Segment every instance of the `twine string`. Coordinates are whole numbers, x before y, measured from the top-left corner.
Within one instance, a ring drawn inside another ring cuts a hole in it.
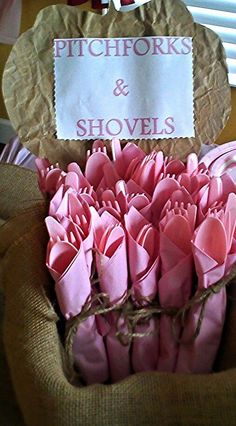
[[[117,313],[115,321],[116,335],[121,344],[125,346],[130,345],[133,339],[146,337],[158,332],[158,326],[155,332],[151,331],[143,332],[136,332],[137,325],[141,323],[148,324],[149,320],[153,317],[159,318],[163,315],[169,316],[172,320],[172,326],[173,336],[178,343],[186,344],[196,339],[199,335],[204,317],[204,313],[208,298],[218,293],[230,283],[236,276],[236,266],[234,266],[229,274],[215,284],[203,289],[197,291],[195,295],[180,308],[174,307],[163,307],[158,305],[156,301],[149,302],[146,306],[139,305],[135,306],[131,299],[134,293],[130,290],[116,303],[111,303],[108,294],[104,293],[95,293],[89,297],[80,313],[67,322],[66,333],[65,347],[71,367],[73,368],[73,353],[72,348],[74,337],[81,322],[93,315],[101,315],[113,312]],[[201,306],[196,326],[193,334],[188,340],[184,341],[178,336],[177,329],[177,323],[180,323],[183,330],[187,319],[187,314],[197,305]],[[120,329],[119,324],[121,318],[124,324],[123,330]]]

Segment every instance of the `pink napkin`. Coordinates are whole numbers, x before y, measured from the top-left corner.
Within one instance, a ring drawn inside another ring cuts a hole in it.
[[[151,203],[140,212],[150,221],[154,224],[158,225],[161,213],[168,200],[169,200],[173,193],[181,188],[179,183],[174,179],[170,177],[166,177],[157,184],[154,190]]]
[[[66,184],[61,184],[59,188],[55,193],[50,202],[49,209],[49,214],[59,220],[66,216],[69,216],[69,194],[73,194],[72,193],[76,195],[76,191],[72,188],[65,185]]]
[[[191,250],[191,242],[192,234],[191,223],[183,216],[179,214],[174,214],[163,224],[160,236],[160,256],[162,267],[162,271],[158,286],[160,303],[162,307],[167,308],[173,307],[180,308],[186,303],[190,296],[192,288],[192,280],[193,266]],[[174,372],[178,351],[178,345],[177,340],[180,336],[181,330],[181,326],[176,323],[174,335],[172,324],[172,319],[164,314],[160,319],[160,339],[159,346],[158,371]]]
[[[114,138],[111,143],[113,161],[117,172],[121,179],[128,181],[130,177],[135,168],[144,158],[145,154],[139,147],[132,143],[127,143],[123,149],[121,149],[121,145],[119,139]]]
[[[141,186],[148,194],[152,195],[155,190],[156,186],[161,179],[173,177],[174,178],[180,174],[185,170],[185,166],[180,160],[176,159],[172,159],[167,157],[164,159],[163,153],[161,152],[153,152],[145,157],[142,162],[137,165],[133,173],[132,178],[135,182]]]
[[[21,14],[22,3],[21,0],[1,0],[0,9],[0,43],[10,44],[14,44],[19,35],[20,30]]]
[[[44,194],[48,193],[51,198],[55,194],[58,188],[59,186],[60,188],[60,193],[62,193],[62,189],[61,185],[63,184],[66,173],[61,170],[57,164],[54,168],[47,159],[36,158],[35,162],[37,170],[38,170],[38,181],[39,187],[42,193]],[[50,212],[49,210],[49,214],[51,214]]]
[[[200,306],[194,306],[187,316],[182,338],[184,343],[180,345],[179,353],[176,368],[176,372],[207,373],[211,372],[212,367],[220,341],[224,322],[226,306],[226,290],[222,289],[218,294],[213,293],[207,301],[205,306],[203,318],[199,335],[194,340],[193,337],[197,324],[201,308]],[[227,253],[227,238],[224,226],[218,218],[212,217],[207,217],[195,232],[192,245],[195,265],[198,277],[198,289],[207,288],[222,278],[225,274],[225,269]]]
[[[123,317],[121,316],[117,319],[117,313],[113,312],[107,315],[107,319],[110,325],[110,329],[106,337],[106,346],[110,369],[110,374],[112,382],[114,383],[121,380],[125,378],[131,374],[130,349],[130,344],[125,345],[120,342],[116,335],[117,329],[123,333],[127,333],[128,330]]]
[[[68,195],[72,193],[75,194],[78,199],[85,202],[90,206],[97,206],[97,196],[93,188],[82,173],[79,166],[75,163],[70,163],[68,166],[68,171],[67,173],[61,170],[57,164],[56,167],[51,166],[46,159],[36,159],[36,165],[38,170],[39,182],[39,187],[43,193],[48,193],[51,197],[49,209],[49,214],[58,218],[68,215],[69,204],[68,203]]]
[[[70,163],[67,168],[67,174],[65,178],[65,187],[68,188],[72,188],[80,198],[87,202],[89,206],[95,206],[97,201],[97,196],[95,191],[93,187],[84,176],[78,164],[74,163]]]
[[[49,209],[49,214],[59,219],[60,219],[64,216],[69,216],[69,194],[74,194],[81,202],[85,202],[89,206],[96,206],[97,202],[97,198],[94,192],[92,187],[87,190],[87,188],[81,189],[77,191],[73,186],[66,184],[71,176],[72,172],[69,172],[65,178],[63,177],[64,183],[59,186],[58,190],[54,192],[54,196],[52,198],[50,202]]]
[[[218,210],[222,210],[222,205],[225,205],[230,195],[236,192],[236,184],[228,173],[225,173],[221,176],[213,176],[207,184],[203,186],[199,192],[198,203],[199,201],[198,212],[198,225],[202,222],[209,212],[209,210],[213,211]]]
[[[98,274],[100,290],[108,295],[111,303],[120,303],[126,294],[128,285],[128,273],[125,231],[121,224],[112,215],[105,211],[100,217],[93,209],[94,236],[96,252],[96,265]]]
[[[93,257],[93,235],[92,218],[91,211],[87,203],[82,200],[78,199],[75,194],[69,192],[68,197],[68,217],[64,216],[61,220],[62,225],[63,225],[67,232],[72,232],[76,233],[81,237],[87,265],[89,277],[91,274],[91,269]]]
[[[132,366],[135,373],[145,371],[154,371],[157,369],[157,365],[159,348],[158,341],[159,343],[158,332],[159,322],[157,318],[152,318],[146,323],[137,325],[135,329],[135,333],[149,333],[151,334],[141,337],[134,337],[132,347]]]
[[[155,162],[152,158],[147,160],[146,156],[142,161],[136,168],[134,172],[132,177],[133,181],[137,183],[139,186],[143,188],[143,190],[149,194],[152,194],[154,189],[155,171]]]
[[[123,221],[124,214],[128,213],[129,209],[133,206],[139,211],[141,210],[150,203],[150,197],[145,193],[143,193],[142,189],[134,182],[130,180],[126,184],[124,180],[119,180],[115,185],[115,192],[109,189],[102,191],[100,203],[103,206],[97,211],[101,215],[105,211],[107,211],[115,217],[119,222]]]
[[[74,361],[87,385],[95,383],[103,383],[107,381],[109,377],[109,370],[107,356],[103,338],[104,333],[106,333],[106,328],[104,331],[104,321],[96,316],[92,315],[79,324],[73,343],[73,349]]]
[[[146,306],[147,302],[142,300],[143,296],[153,300],[157,292],[157,287],[159,260],[159,236],[157,231],[132,205],[129,211],[125,218],[125,223],[128,234],[128,249],[130,272],[132,290],[133,294],[132,296],[134,301]],[[148,336],[140,338],[135,338],[133,342],[132,353],[132,364],[135,372],[142,371],[143,369],[148,371],[156,369],[158,353],[158,334],[155,332],[158,326],[158,319],[152,319],[144,324],[140,324],[136,326],[135,332],[140,333],[153,333]]]
[[[132,206],[126,216],[125,214],[125,225],[128,235],[128,252],[131,282],[133,295],[133,299],[137,302],[147,304],[142,300],[143,296],[154,300],[157,292],[157,286],[159,259],[159,235],[156,229]]]
[[[81,310],[90,295],[91,291],[90,279],[83,246],[82,241],[78,233],[71,231],[67,233],[63,226],[51,217],[46,218],[46,223],[50,237],[47,250],[47,259],[46,264],[55,282],[55,289],[58,301],[61,311],[67,320],[80,313]]]
[[[85,172],[85,177],[95,189],[102,188],[102,189],[109,188],[113,187],[115,183],[119,178],[118,174],[116,173],[114,165],[109,158],[106,153],[106,151],[102,151],[99,147],[98,150],[94,150],[89,156],[86,163]]]
[[[76,195],[76,192],[70,187],[65,191],[66,185],[61,185],[61,186],[51,201],[49,209],[51,216],[55,216],[65,229],[67,233],[73,233],[81,239],[86,259],[88,271],[90,277],[91,272],[91,268],[93,256],[93,238],[92,219],[91,212],[90,208],[87,203],[80,195]]]

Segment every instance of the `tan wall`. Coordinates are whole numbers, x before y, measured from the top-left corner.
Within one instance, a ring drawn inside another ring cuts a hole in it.
[[[217,141],[217,143],[221,144],[225,142],[236,140],[236,88],[232,88],[231,92],[232,94],[232,108],[231,115],[226,127],[225,128],[221,134]]]
[[[66,3],[66,1],[61,0],[23,0],[22,2],[23,6],[21,28],[21,32],[25,31],[32,26],[36,16],[40,9],[53,4],[58,3]],[[236,140],[236,87],[232,91],[232,111],[230,119],[226,127],[221,134],[217,142],[222,143],[227,142],[232,140]],[[0,44],[0,76],[2,79],[3,68],[11,49],[11,46]],[[0,92],[0,118],[7,118],[7,114],[2,97],[2,95]]]

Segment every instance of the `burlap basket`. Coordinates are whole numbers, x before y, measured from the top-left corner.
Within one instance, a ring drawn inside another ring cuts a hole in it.
[[[227,318],[222,341],[215,367],[215,373],[208,375],[189,375],[150,373],[145,373],[134,375],[117,384],[111,385],[97,385],[74,388],[67,379],[67,365],[64,349],[61,343],[57,327],[58,318],[49,300],[51,281],[45,267],[45,252],[47,241],[47,235],[43,220],[46,210],[37,187],[36,177],[33,172],[14,166],[1,164],[0,169],[0,181],[1,199],[0,216],[8,221],[2,226],[0,236],[0,248],[3,259],[3,277],[6,305],[4,323],[4,341],[13,383],[18,401],[27,425],[61,425],[65,426],[84,425],[209,425],[235,425],[236,417],[236,331],[235,327],[236,315],[236,303],[229,297]],[[236,295],[235,286],[232,282],[229,288],[232,297]],[[15,184],[11,185],[13,175]]]

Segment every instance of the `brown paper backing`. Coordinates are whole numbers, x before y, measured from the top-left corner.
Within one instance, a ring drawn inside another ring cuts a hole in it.
[[[106,37],[122,37],[159,35],[174,36],[188,36],[193,38],[194,66],[194,82],[195,138],[183,138],[151,140],[137,140],[133,141],[143,148],[147,153],[154,149],[163,150],[166,155],[173,155],[182,159],[190,152],[199,152],[202,143],[213,143],[225,125],[229,116],[231,108],[230,89],[227,78],[227,69],[223,47],[219,38],[214,32],[194,22],[185,5],[179,0],[152,0],[152,1],[132,11],[124,13],[118,12],[111,6],[108,14],[104,16],[63,5],[51,6],[42,10],[39,14],[33,27],[21,36],[13,48],[6,65],[3,80],[3,91],[7,110],[11,121],[23,144],[36,155],[47,158],[54,163],[58,161],[62,166],[72,160],[82,163],[86,157],[86,150],[91,147],[91,141],[60,140],[56,138],[56,132],[54,108],[53,43],[53,38]]]

